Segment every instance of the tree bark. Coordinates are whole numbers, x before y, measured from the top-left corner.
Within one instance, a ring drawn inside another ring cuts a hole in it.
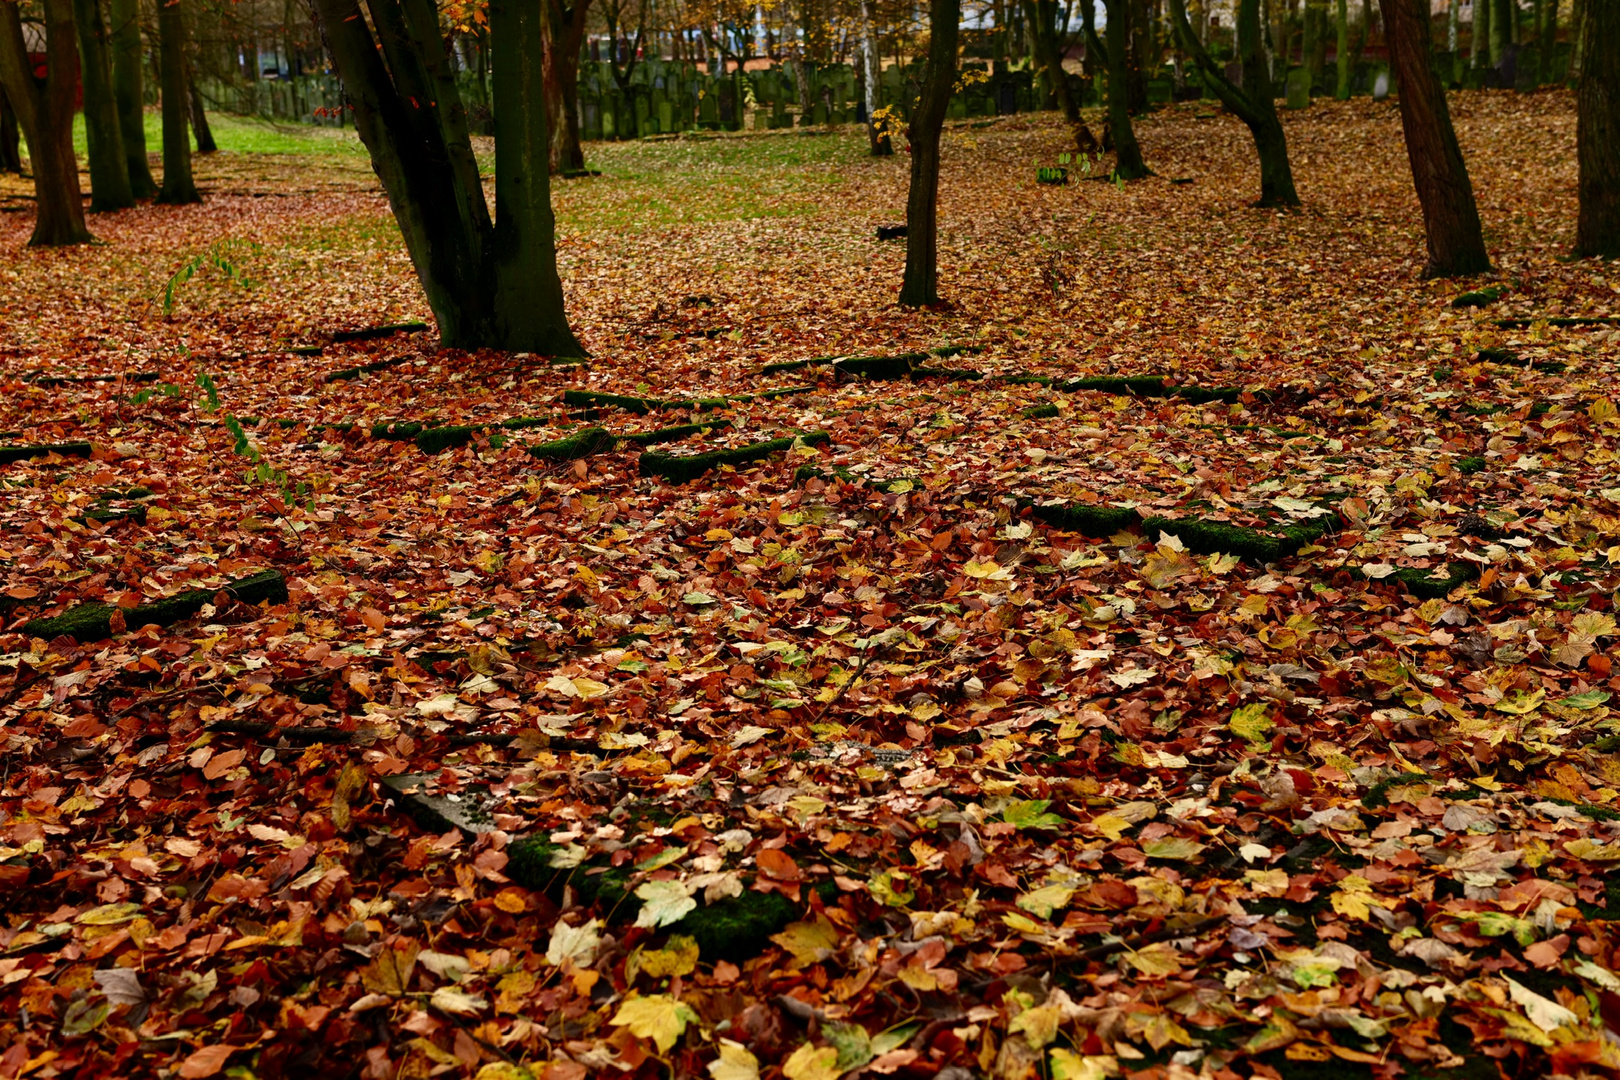
[[[1381,0],[1387,37],[1400,87],[1399,102],[1409,161],[1424,216],[1428,256],[1425,278],[1461,276],[1484,273],[1491,269],[1469,176],[1449,113],[1445,93],[1430,64],[1431,38],[1428,0]]]
[[[1127,64],[1130,48],[1127,8],[1131,0],[1104,0],[1108,17],[1106,26],[1107,98],[1110,129],[1116,152],[1115,176],[1127,182],[1153,174],[1146,165],[1133,129],[1130,115]]]
[[[1491,28],[1491,0],[1473,0],[1473,24],[1471,30],[1470,62],[1472,67],[1478,70],[1488,69],[1492,64],[1490,50]]]
[[[1236,15],[1236,43],[1242,66],[1243,87],[1232,84],[1192,31],[1183,0],[1170,0],[1172,21],[1183,47],[1193,58],[1223,104],[1248,126],[1256,146],[1261,172],[1261,195],[1258,207],[1292,207],[1301,205],[1292,176],[1285,135],[1278,115],[1262,42],[1260,0],[1238,0]]]
[[[1576,255],[1620,258],[1620,4],[1587,0],[1584,6],[1582,30],[1584,58],[1577,92],[1578,110],[1577,132],[1579,175],[1579,213],[1577,226]]]
[[[1500,67],[1505,57],[1507,44],[1509,40],[1509,28],[1507,16],[1507,4],[1500,0],[1475,0],[1487,4],[1490,10],[1490,26],[1489,30],[1490,60],[1492,67]],[[1386,15],[1386,22],[1390,21]]]
[[[150,198],[156,194],[157,186],[148,164],[144,119],[142,55],[138,0],[110,0],[111,30],[111,62],[114,96],[119,119],[128,175],[133,195],[138,199]]]
[[[71,0],[43,0],[47,74],[43,86],[36,81],[22,32],[18,4],[0,1],[0,77],[28,147],[34,181],[37,215],[30,245],[55,246],[89,242],[93,239],[87,229],[72,140],[74,105],[80,74]]]
[[[186,62],[186,87],[190,122],[195,138],[197,153],[202,154],[217,152],[218,148],[207,119],[204,99],[195,76],[195,69],[188,56]]]
[[[72,0],[80,51],[86,136],[92,191],[91,212],[101,212],[128,208],[135,205],[112,86],[106,24],[99,0]]]
[[[492,223],[468,134],[465,110],[447,64],[433,0],[369,0],[370,24],[355,0],[316,0],[316,10],[329,51],[353,108],[355,125],[383,185],[446,347],[494,348],[568,356],[584,353],[567,324],[555,261],[554,223],[551,211],[539,8],[516,0],[493,0],[489,10],[496,153],[496,216]]]
[[[586,169],[580,135],[578,108],[578,76],[580,51],[585,31],[590,0],[574,0],[568,7],[560,0],[541,0],[545,59],[544,72],[548,130],[550,138],[549,167],[553,175],[578,173]]]
[[[158,0],[158,22],[160,42],[160,67],[162,122],[163,183],[155,201],[163,204],[180,205],[201,202],[201,197],[195,186],[191,165],[191,142],[188,127],[189,101],[186,84],[184,19],[179,0]]]
[[[0,84],[0,172],[21,173],[20,139],[21,135],[16,116],[5,93],[4,87]]]
[[[886,126],[880,125],[876,115],[879,108],[881,81],[881,61],[878,48],[878,41],[872,25],[870,10],[870,0],[860,0],[862,61],[864,76],[864,97],[871,156],[892,156],[894,152],[892,139]]]
[[[1036,63],[1045,72],[1054,103],[1063,113],[1069,125],[1079,124],[1081,119],[1078,104],[1070,90],[1063,64],[1062,47],[1062,32],[1056,24],[1059,16],[1059,8],[1056,0],[1021,0]]]
[[[930,40],[920,91],[908,130],[912,158],[907,207],[907,258],[899,302],[908,306],[925,306],[939,303],[937,264],[937,200],[941,132],[956,79],[957,53],[961,7],[960,0],[930,0]]]
[[[1337,0],[1337,34],[1336,85],[1335,96],[1337,100],[1348,100],[1351,95],[1351,63],[1348,0]]]
[[[1151,36],[1144,0],[1120,0],[1119,4],[1129,43],[1124,53],[1127,62],[1125,70],[1128,108],[1132,115],[1140,114],[1147,108],[1146,72],[1151,63]],[[1112,26],[1115,5],[1110,3],[1108,7]]]

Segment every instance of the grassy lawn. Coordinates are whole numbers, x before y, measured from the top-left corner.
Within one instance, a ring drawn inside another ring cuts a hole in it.
[[[353,129],[338,129],[305,125],[293,126],[253,118],[210,112],[209,123],[220,150],[232,153],[364,156],[365,151]],[[144,114],[147,149],[150,154],[160,154],[162,145],[162,125],[160,111],[150,107]],[[76,152],[82,156],[87,152],[83,113],[74,115],[74,143]]]

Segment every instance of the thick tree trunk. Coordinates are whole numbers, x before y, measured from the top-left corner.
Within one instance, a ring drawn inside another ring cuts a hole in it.
[[[1620,3],[1587,1],[1583,13],[1582,39],[1585,56],[1577,91],[1578,109],[1579,216],[1577,225],[1576,254],[1584,256],[1620,257]]]
[[[191,142],[188,127],[189,101],[186,84],[184,19],[179,0],[158,0],[158,22],[160,41],[160,67],[162,122],[163,180],[156,202],[177,205],[196,203],[202,201],[193,179],[191,164]]]
[[[4,91],[3,85],[0,85],[0,172],[21,173],[20,134],[17,117]]]
[[[28,146],[35,191],[37,218],[30,245],[59,246],[92,241],[86,226],[71,132],[80,71],[71,0],[43,0],[47,74],[43,86],[35,80],[16,3],[0,2],[0,77]]]
[[[1351,66],[1348,0],[1337,0],[1337,37],[1336,82],[1335,96],[1337,100],[1348,100],[1351,95]]]
[[[186,83],[190,121],[196,144],[196,153],[203,154],[217,152],[218,147],[213,135],[207,118],[205,104],[201,91],[195,76],[195,69],[188,56],[186,67]]]
[[[92,189],[91,212],[101,212],[128,208],[135,205],[113,92],[106,24],[99,0],[72,0],[79,41],[88,160]]]
[[[1425,221],[1428,256],[1425,278],[1471,275],[1487,272],[1491,269],[1469,176],[1449,113],[1445,93],[1429,63],[1431,32],[1427,0],[1381,0],[1388,42],[1400,87],[1399,102],[1408,156]]]
[[[1506,47],[1509,41],[1510,21],[1507,17],[1508,7],[1504,0],[1475,0],[1486,3],[1490,10],[1490,56],[1491,66],[1500,67],[1506,55]],[[1386,23],[1391,21],[1386,13]]]
[[[489,9],[496,152],[496,220],[491,221],[468,134],[465,111],[446,60],[432,0],[370,0],[370,25],[355,0],[317,0],[316,8],[328,48],[354,110],[355,123],[387,195],[446,347],[495,348],[574,357],[584,352],[567,325],[555,262],[554,224],[550,207],[542,35],[538,5],[512,0],[493,0]]]
[[[1184,0],[1170,0],[1171,20],[1183,46],[1204,73],[1206,84],[1210,85],[1226,107],[1246,123],[1255,143],[1261,171],[1261,207],[1292,207],[1301,204],[1293,181],[1285,134],[1278,115],[1261,38],[1263,33],[1259,0],[1239,0],[1236,13],[1236,44],[1242,65],[1243,83],[1241,88],[1230,82],[1193,32],[1186,13]]]
[[[881,72],[881,60],[878,48],[878,40],[872,25],[869,0],[861,0],[860,4],[862,60],[864,76],[864,97],[871,156],[892,156],[894,152],[892,139],[886,126],[880,124],[877,115],[880,104]]]
[[[1130,115],[1127,66],[1127,58],[1130,52],[1127,8],[1131,0],[1106,0],[1107,22],[1105,30],[1108,74],[1107,99],[1110,129],[1116,152],[1115,175],[1124,181],[1134,180],[1153,174],[1146,165],[1133,129]]]
[[[149,198],[156,194],[157,186],[149,167],[145,132],[141,41],[138,0],[110,0],[111,30],[111,64],[114,93],[131,190],[136,199]]]
[[[1151,62],[1151,35],[1148,24],[1145,0],[1119,0],[1120,16],[1124,23],[1129,43],[1124,53],[1127,63],[1125,68],[1128,107],[1132,115],[1140,114],[1147,108],[1146,72]],[[1110,3],[1108,7],[1112,26],[1115,5]]]
[[[910,306],[924,306],[939,303],[937,264],[937,198],[941,132],[955,83],[961,0],[930,0],[930,41],[919,97],[913,111],[908,133],[912,157],[907,207],[907,258],[899,303]]]
[[[585,164],[580,135],[578,108],[578,73],[580,52],[590,0],[574,0],[571,6],[565,8],[560,0],[541,0],[545,58],[544,73],[548,131],[550,136],[549,165],[552,175],[583,172]]]
[[[1489,69],[1493,63],[1490,46],[1491,34],[1491,16],[1492,0],[1473,0],[1473,22],[1471,38],[1471,66],[1479,70]]]

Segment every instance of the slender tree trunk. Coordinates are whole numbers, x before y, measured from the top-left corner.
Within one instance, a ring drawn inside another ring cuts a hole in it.
[[[1239,0],[1236,12],[1236,45],[1242,64],[1242,88],[1232,83],[1194,34],[1187,18],[1184,0],[1170,0],[1171,19],[1184,48],[1203,72],[1206,80],[1226,107],[1244,121],[1254,139],[1261,172],[1261,207],[1292,207],[1300,204],[1293,180],[1285,136],[1278,114],[1264,50],[1261,46],[1263,31],[1259,0]]]
[[[86,136],[92,191],[91,212],[101,212],[128,208],[135,205],[113,91],[106,26],[99,0],[74,0],[73,6],[80,51]]]
[[[1576,243],[1577,255],[1620,258],[1620,3],[1586,0],[1581,31],[1585,56],[1577,92],[1578,114],[1579,212]]]
[[[1553,80],[1555,72],[1554,55],[1557,43],[1557,32],[1559,0],[1547,0],[1545,18],[1539,37],[1541,44],[1539,59],[1540,63],[1539,82],[1544,84]]]
[[[1128,35],[1128,45],[1125,51],[1127,100],[1131,115],[1139,114],[1147,108],[1146,72],[1151,63],[1150,30],[1148,24],[1145,0],[1120,0],[1121,16]],[[1113,4],[1109,4],[1111,26],[1113,22]]]
[[[1507,17],[1507,4],[1500,0],[1484,0],[1491,9],[1490,16],[1490,58],[1492,67],[1499,67],[1504,61],[1509,40],[1509,21]],[[1386,22],[1390,21],[1386,15]]]
[[[1487,272],[1491,269],[1469,176],[1449,114],[1445,93],[1429,63],[1431,37],[1428,0],[1381,0],[1388,40],[1400,86],[1399,101],[1408,156],[1425,221],[1428,256],[1425,278],[1462,276]]]
[[[1352,68],[1351,63],[1348,0],[1337,0],[1337,32],[1336,85],[1335,96],[1337,100],[1348,100],[1351,95],[1351,80]]]
[[[17,117],[6,95],[3,85],[0,85],[0,172],[21,173],[20,134]]]
[[[0,2],[0,83],[5,89],[28,147],[36,200],[36,224],[29,244],[43,246],[77,244],[93,240],[86,227],[72,138],[73,114],[80,73],[71,0],[43,0],[47,76],[42,86],[33,76],[33,64],[24,41],[17,3]]]
[[[578,78],[579,58],[590,0],[574,0],[571,6],[565,8],[560,0],[541,0],[542,26],[546,53],[544,70],[548,129],[550,136],[549,165],[553,175],[582,172],[585,166],[579,127],[578,104]]]
[[[1453,86],[1461,81],[1461,67],[1459,55],[1459,11],[1462,0],[1447,0],[1447,32],[1448,50],[1451,60],[1451,75],[1450,82]]]
[[[1023,0],[1022,4],[1026,23],[1031,29],[1031,43],[1036,62],[1045,73],[1054,103],[1070,125],[1081,123],[1078,103],[1070,90],[1063,64],[1060,28],[1056,24],[1059,17],[1059,7],[1055,0]]]
[[[1491,16],[1494,0],[1474,0],[1473,7],[1474,16],[1473,21],[1471,49],[1471,63],[1474,68],[1482,70],[1490,68],[1493,64],[1491,53]]]
[[[1585,7],[1595,0],[1572,0],[1570,25],[1572,29],[1571,50],[1565,80],[1572,87],[1577,86],[1582,68],[1584,58],[1583,49],[1585,18]]]
[[[1108,72],[1107,99],[1110,129],[1116,150],[1115,176],[1123,180],[1134,180],[1153,174],[1146,165],[1132,125],[1128,99],[1127,59],[1129,52],[1129,26],[1126,10],[1130,0],[1106,0],[1107,24],[1105,29]]]
[[[138,199],[150,198],[156,194],[157,186],[149,168],[144,122],[142,55],[138,0],[110,0],[111,30],[111,63],[114,94],[132,194]]]
[[[197,153],[213,153],[219,149],[214,138],[206,114],[205,104],[200,87],[195,77],[195,69],[188,55],[186,62],[186,84],[190,121],[195,138]]]
[[[937,197],[940,157],[940,137],[956,77],[958,36],[961,11],[960,0],[930,0],[930,38],[921,87],[908,130],[912,158],[907,207],[907,258],[899,302],[908,306],[924,306],[939,303],[937,260]]]
[[[892,139],[887,127],[880,124],[877,115],[880,104],[881,74],[881,60],[878,47],[878,40],[872,25],[869,0],[860,0],[861,40],[862,61],[864,74],[864,97],[871,156],[892,156],[894,152]]]
[[[184,20],[179,0],[158,0],[158,20],[160,43],[160,68],[162,121],[163,183],[156,202],[177,205],[201,202],[201,198],[194,183],[191,164],[191,142],[188,128],[189,98],[186,87]]]

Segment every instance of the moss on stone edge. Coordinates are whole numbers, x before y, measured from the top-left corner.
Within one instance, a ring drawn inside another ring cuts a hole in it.
[[[1030,374],[995,376],[996,381],[1012,385],[1044,385],[1065,393],[1080,391],[1102,392],[1122,396],[1153,398],[1177,398],[1192,404],[1215,402],[1231,404],[1239,401],[1244,391],[1238,387],[1208,387],[1180,384],[1167,384],[1163,376],[1100,376],[1066,380]],[[1257,392],[1256,397],[1265,398],[1265,392]]]
[[[526,452],[539,459],[553,461],[571,461],[588,457],[611,449],[616,443],[615,437],[601,427],[589,427],[557,440],[526,446]]]
[[[780,931],[798,915],[795,906],[779,894],[750,891],[703,906],[664,929],[669,933],[692,936],[704,961],[728,960],[739,962],[758,956],[768,945],[770,936]],[[571,887],[580,903],[598,903],[603,911],[611,911],[615,921],[633,921],[640,908],[640,902],[629,889],[630,876],[621,869],[603,870],[589,863],[568,870],[551,867],[551,858],[559,848],[540,837],[520,837],[505,848],[509,860],[502,872],[521,886],[560,899],[564,888]]]
[[[1023,410],[1019,414],[1021,418],[1028,419],[1057,418],[1060,414],[1060,409],[1055,403],[1030,407]]]
[[[251,604],[287,602],[288,594],[284,577],[278,570],[267,570],[226,584],[219,590],[191,590],[151,603],[123,610],[126,627],[132,630],[150,624],[166,626],[194,616],[222,590],[242,602]],[[72,637],[83,645],[112,637],[111,617],[116,607],[102,603],[85,603],[77,606],[57,616],[32,620],[21,628],[24,634],[48,640],[63,636]]]
[[[621,436],[623,441],[643,446],[648,446],[677,441],[711,430],[722,425],[718,423],[690,423],[692,424],[677,425],[640,433],[635,433]]]
[[[411,355],[407,354],[330,372],[324,378],[324,382],[348,381],[360,378],[362,375],[382,371],[414,359]]]
[[[520,417],[483,425],[450,425],[424,428],[415,437],[417,447],[424,453],[435,454],[470,443],[477,434],[498,429],[509,431],[548,426],[555,421],[548,417]],[[498,448],[505,444],[506,438],[498,433],[490,436],[491,446]]]
[[[1457,309],[1480,307],[1493,303],[1501,297],[1504,291],[1502,286],[1492,286],[1482,289],[1468,291],[1457,296],[1450,303],[1450,307]]]
[[[81,516],[74,519],[82,524],[92,520],[104,524],[129,519],[139,525],[146,525],[148,513],[147,506],[141,505],[124,508],[98,505],[90,508]]]
[[[1056,528],[1095,538],[1105,538],[1141,525],[1141,516],[1136,509],[1109,506],[1078,504],[1059,505],[1031,505],[1031,512],[1036,518]]]
[[[760,371],[763,375],[823,366],[844,366],[846,370],[861,374],[863,367],[874,366],[881,369],[886,365],[904,364],[904,372],[897,377],[904,377],[913,364],[924,362],[930,357],[927,352],[910,352],[889,356],[851,355],[847,356],[826,356],[794,361],[778,362],[765,365]]]
[[[982,372],[972,369],[925,367],[914,367],[909,374],[914,381],[925,378],[937,378],[953,381],[976,381],[981,380],[985,377]]]
[[[1475,564],[1466,561],[1448,564],[1446,578],[1434,578],[1432,569],[1415,568],[1411,567],[1398,569],[1395,573],[1379,579],[1367,579],[1359,567],[1348,568],[1352,577],[1371,581],[1373,584],[1397,582],[1414,597],[1421,600],[1445,598],[1454,590],[1476,578],[1479,571]]]
[[[53,453],[63,457],[89,457],[93,451],[93,445],[87,441],[59,444],[45,444],[22,446],[0,446],[0,464],[44,457]]]
[[[1473,474],[1484,470],[1487,465],[1486,458],[1477,456],[1470,456],[1458,460],[1456,464],[1456,471],[1463,474]]]
[[[639,468],[642,476],[657,476],[671,483],[685,483],[723,465],[736,466],[763,459],[774,453],[790,449],[799,438],[808,444],[829,442],[831,438],[825,431],[769,440],[734,448],[693,455],[676,455],[648,452],[641,456]]]
[[[886,493],[890,492],[894,486],[903,483],[909,484],[913,490],[919,486],[919,481],[904,478],[887,480],[882,480],[855,473],[841,466],[836,466],[827,472],[812,466],[803,466],[795,472],[795,483],[802,483],[815,479],[826,481],[837,480],[850,485],[862,484],[875,490]]]
[[[414,441],[421,432],[429,428],[432,424],[416,421],[382,421],[373,425],[369,431],[372,438],[400,441]]]
[[[1178,536],[1187,551],[1201,555],[1224,554],[1237,556],[1254,565],[1264,565],[1295,554],[1298,550],[1325,535],[1332,527],[1331,515],[1309,521],[1295,522],[1265,530],[1196,518],[1151,517],[1141,521],[1144,534],[1156,541],[1165,534]]]

